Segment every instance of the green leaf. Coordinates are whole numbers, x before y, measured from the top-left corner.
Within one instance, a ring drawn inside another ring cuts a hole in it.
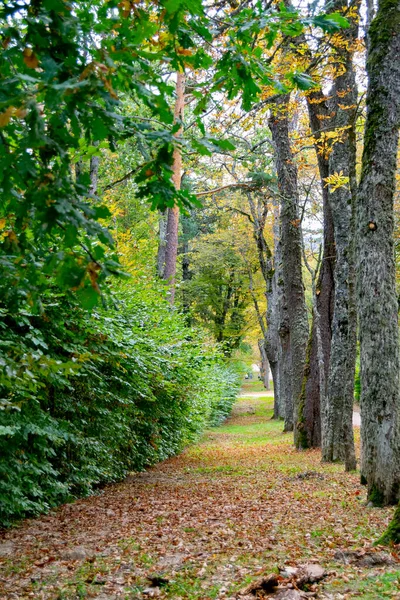
[[[225,139],[209,138],[215,145],[224,150],[232,151],[235,150],[236,146],[231,142],[230,141]]]
[[[314,88],[317,86],[316,82],[309,75],[305,73],[294,73],[287,76],[293,83],[295,85],[300,89],[304,91]]]
[[[20,427],[16,426],[1,426],[0,424],[0,436],[12,436],[16,434],[20,429]]]
[[[111,215],[110,211],[107,206],[103,205],[104,206],[99,206],[94,208],[95,217],[96,221],[98,219],[104,219],[110,216]]]
[[[328,33],[333,33],[342,29],[349,28],[350,25],[348,20],[344,17],[338,13],[333,13],[327,14],[318,15],[310,20],[314,24],[312,25],[319,27],[324,31]]]
[[[90,311],[97,305],[100,298],[99,293],[92,287],[87,286],[82,289],[80,289],[76,292],[79,300],[82,305],[85,309]]]

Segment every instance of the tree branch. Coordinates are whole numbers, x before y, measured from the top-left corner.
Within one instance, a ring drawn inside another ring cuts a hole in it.
[[[232,188],[237,188],[254,189],[255,186],[249,183],[235,183],[233,184],[229,184],[216,188],[206,191],[200,192],[193,194],[197,197],[201,197],[209,195],[212,195],[221,191],[225,189]]]

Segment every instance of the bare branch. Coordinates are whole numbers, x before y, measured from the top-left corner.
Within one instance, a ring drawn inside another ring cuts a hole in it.
[[[226,189],[233,188],[242,188],[247,189],[249,190],[254,189],[254,185],[252,185],[249,183],[232,183],[234,184],[229,184],[216,188],[207,191],[199,192],[195,194],[193,194],[197,197],[201,197],[214,194]]]

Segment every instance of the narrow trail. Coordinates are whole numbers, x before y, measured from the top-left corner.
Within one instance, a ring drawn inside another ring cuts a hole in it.
[[[372,571],[338,562],[336,555],[344,550],[368,547],[386,525],[392,510],[365,507],[365,490],[360,487],[358,474],[344,474],[342,466],[321,464],[319,451],[296,452],[293,448],[291,436],[282,432],[282,424],[272,420],[272,395],[261,397],[250,395],[240,398],[230,419],[221,426],[208,431],[198,444],[144,473],[129,476],[125,482],[107,487],[97,495],[59,508],[40,518],[25,521],[17,528],[3,533],[0,540],[0,598],[9,600],[30,598],[62,600],[94,597],[100,600],[158,598],[204,600],[215,598],[231,598],[253,578],[276,570],[279,565],[293,565],[308,561],[318,561],[330,574],[318,592],[318,598],[400,598],[393,568],[379,567]],[[364,584],[371,587],[371,573],[380,590],[381,578],[391,577],[391,595],[359,595]],[[156,585],[150,588],[150,577]]]
[[[266,391],[258,391],[256,392],[243,392],[239,397],[239,399],[244,398],[262,398],[266,396]],[[354,410],[353,413],[353,426],[358,427],[362,426],[361,425],[361,418],[359,410]],[[268,391],[267,395],[271,395]]]

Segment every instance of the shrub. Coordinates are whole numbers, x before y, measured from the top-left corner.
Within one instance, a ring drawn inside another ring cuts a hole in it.
[[[0,316],[0,379],[1,393],[0,408],[0,523],[7,526],[17,518],[40,513],[62,502],[91,493],[97,486],[122,479],[130,471],[137,471],[173,455],[198,437],[205,426],[217,424],[229,414],[239,386],[240,375],[204,337],[203,332],[186,327],[183,317],[155,292],[140,292],[131,289],[119,294],[117,305],[107,310],[99,309],[89,314],[81,308],[71,295],[49,294],[41,315],[32,314],[28,309],[13,315],[4,310]]]

